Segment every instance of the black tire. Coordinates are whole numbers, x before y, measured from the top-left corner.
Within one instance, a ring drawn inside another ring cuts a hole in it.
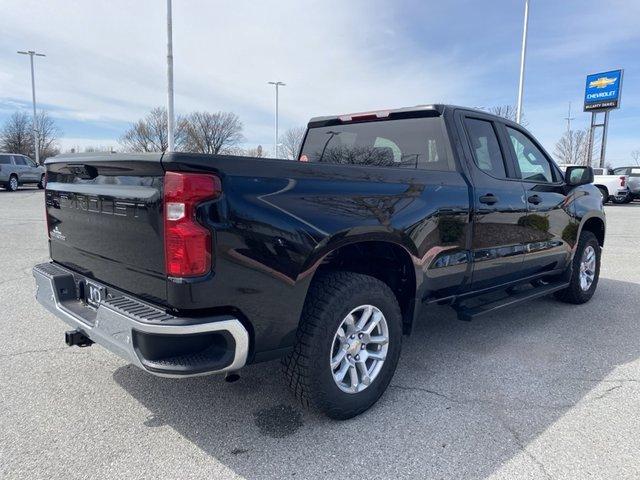
[[[16,175],[11,175],[9,181],[6,185],[6,189],[9,191],[14,192],[18,190],[19,183]]]
[[[291,390],[304,406],[318,409],[330,418],[341,420],[353,417],[367,410],[377,401],[387,388],[393,376],[400,356],[402,335],[402,317],[396,297],[386,284],[370,276],[349,272],[335,272],[322,275],[312,283],[305,302],[293,352],[283,359],[283,369]],[[348,393],[340,389],[334,380],[330,363],[334,337],[343,321],[352,310],[362,305],[371,305],[378,308],[384,316],[388,327],[387,355],[380,371],[368,386],[356,393]]]
[[[631,194],[628,194],[624,196],[614,196],[613,195],[612,200],[614,204],[626,204],[633,200]]]
[[[44,189],[45,187],[44,183],[45,179],[45,174],[42,174],[40,180],[37,185],[38,188],[40,189]]]
[[[600,192],[602,195],[602,201],[603,205],[609,202],[609,195],[607,189],[603,187],[597,187]]]
[[[565,289],[559,291],[554,294],[556,298],[564,302],[574,304],[582,304],[588,302],[591,298],[596,290],[599,278],[601,254],[601,248],[595,235],[589,231],[584,231],[580,236],[577,248],[571,266],[571,278],[569,286]],[[585,251],[590,245],[595,251],[595,275],[593,281],[587,290],[582,289],[580,279],[580,266]]]

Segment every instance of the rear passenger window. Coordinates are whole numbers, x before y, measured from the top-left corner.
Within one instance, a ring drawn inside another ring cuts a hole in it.
[[[11,164],[11,160],[9,155],[0,155],[0,164]]]
[[[26,163],[24,157],[16,155],[13,156],[14,160],[14,163],[17,165],[26,165]]]
[[[506,178],[506,174],[503,156],[498,141],[492,122],[488,121],[471,118],[466,118],[465,123],[468,134],[475,164],[483,171],[497,178]]]
[[[449,171],[455,169],[442,118],[414,118],[410,119],[383,120],[309,128],[301,153],[302,161],[337,164],[358,165]]]

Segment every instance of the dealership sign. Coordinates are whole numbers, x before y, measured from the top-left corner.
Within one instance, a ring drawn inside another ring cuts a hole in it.
[[[586,79],[584,106],[584,111],[606,110],[618,108],[619,107],[622,84],[623,70],[615,70],[607,72],[588,75]]]

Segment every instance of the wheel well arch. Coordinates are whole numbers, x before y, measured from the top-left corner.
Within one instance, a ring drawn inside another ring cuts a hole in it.
[[[589,231],[593,233],[596,237],[600,246],[603,247],[604,245],[605,231],[605,226],[604,222],[601,218],[597,217],[591,217],[585,221],[582,227],[582,231]]]
[[[601,190],[604,190],[606,193],[608,197],[609,194],[609,189],[606,187],[608,186],[596,184],[595,187]]]
[[[392,290],[398,301],[402,315],[404,332],[409,333],[412,326],[415,310],[416,274],[411,255],[404,247],[394,242],[373,240],[369,241],[360,241],[340,246],[325,255],[315,272],[311,280],[324,273],[334,271],[348,271],[372,276],[386,284]]]

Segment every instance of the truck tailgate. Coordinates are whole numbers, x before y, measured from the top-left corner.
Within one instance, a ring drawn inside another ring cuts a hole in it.
[[[112,285],[155,303],[165,304],[167,298],[164,254],[162,208],[163,171],[160,154],[138,155],[102,155],[96,156],[79,156],[57,157],[47,162],[46,210],[50,242],[50,253],[53,260],[90,278]]]

